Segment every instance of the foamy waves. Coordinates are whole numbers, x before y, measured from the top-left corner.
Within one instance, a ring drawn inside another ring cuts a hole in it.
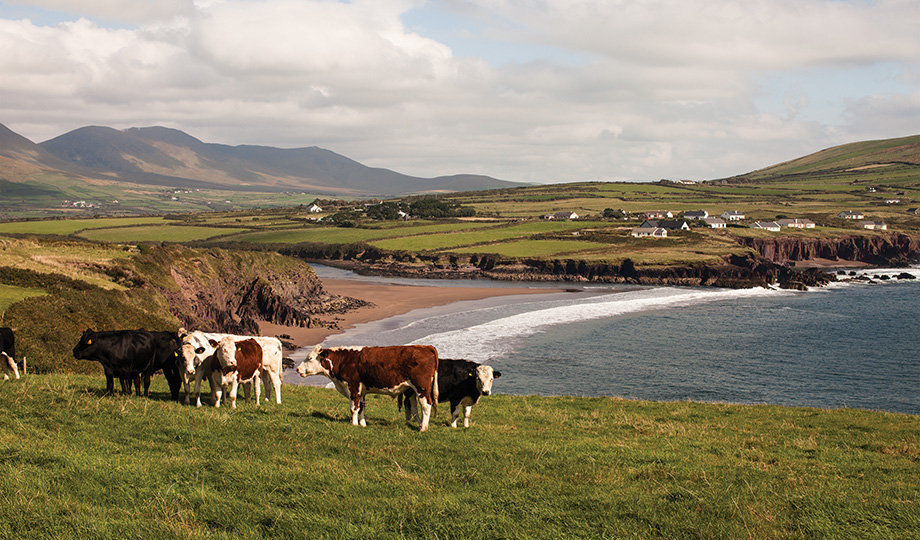
[[[786,293],[761,288],[736,290],[708,289],[658,288],[607,295],[595,300],[535,310],[494,320],[468,327],[429,335],[413,342],[419,344],[430,344],[436,346],[440,356],[484,361],[509,354],[522,339],[556,326],[612,317],[637,312],[667,308],[676,308],[715,301]]]

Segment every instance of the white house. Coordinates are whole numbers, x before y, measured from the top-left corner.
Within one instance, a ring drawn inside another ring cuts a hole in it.
[[[815,223],[807,219],[793,218],[795,219],[781,219],[776,221],[781,227],[796,228],[806,228],[810,229],[815,227]]]
[[[775,222],[766,222],[756,221],[750,225],[750,228],[766,230],[774,232],[780,232],[781,228],[779,224]]]
[[[745,215],[742,212],[734,210],[726,211],[721,214],[721,217],[727,221],[740,221],[745,219]]]
[[[640,215],[648,220],[652,219],[656,219],[673,218],[673,213],[670,211],[666,211],[657,210],[653,211],[647,211]]]
[[[706,210],[700,210],[698,211],[687,211],[683,213],[684,219],[694,220],[702,220],[710,216]]]
[[[864,214],[859,211],[843,211],[838,214],[838,218],[847,219],[864,219]]]
[[[317,205],[318,204],[312,203],[307,209],[308,212],[313,213],[318,213],[322,212],[322,208]]]
[[[703,219],[703,221],[708,227],[713,228],[726,228],[726,223],[723,219],[716,217],[708,217]]]
[[[659,227],[641,227],[635,228],[631,231],[631,236],[638,238],[646,237],[663,238],[667,237],[667,230]]]
[[[868,221],[860,221],[857,225],[862,228],[872,230],[887,230],[887,226],[884,222]]]
[[[551,214],[547,214],[542,217],[547,220],[575,220],[579,218],[578,214],[574,212],[564,211],[566,212],[558,212]]]

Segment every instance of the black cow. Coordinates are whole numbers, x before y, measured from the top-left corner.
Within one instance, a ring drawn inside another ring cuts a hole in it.
[[[178,345],[178,336],[169,332],[154,333],[141,329],[135,330],[101,331],[84,330],[80,340],[73,350],[74,358],[100,362],[105,372],[107,385],[106,390],[110,394],[114,392],[114,378],[119,377],[123,394],[131,394],[133,385],[137,395],[141,395],[140,382],[143,375],[145,387],[143,395],[148,396],[150,376],[156,370],[166,368],[167,376],[174,399],[178,399],[178,368],[176,364]]]
[[[150,382],[150,375],[157,370],[162,370],[169,386],[172,400],[178,402],[182,382],[181,378],[180,365],[185,366],[181,354],[181,340],[177,332],[160,331],[162,332],[151,332],[154,338],[156,346],[156,353],[154,362],[150,369],[144,375],[145,394],[147,396]]]
[[[438,372],[438,380],[439,402],[450,401],[452,418],[451,426],[456,428],[461,409],[464,415],[464,427],[468,428],[471,411],[471,407],[477,403],[482,395],[490,395],[494,379],[501,377],[501,372],[495,370],[490,366],[480,364],[467,360],[441,358],[439,363]],[[405,405],[407,422],[418,415],[415,406],[414,391],[410,389],[403,394],[399,406]]]
[[[10,379],[10,373],[13,373],[16,380],[20,378],[17,366],[15,362],[15,343],[14,334],[11,328],[7,327],[0,327],[0,363],[4,372],[4,380]]]

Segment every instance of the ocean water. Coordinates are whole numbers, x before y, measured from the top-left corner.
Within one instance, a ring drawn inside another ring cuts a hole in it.
[[[837,284],[804,292],[767,289],[728,290],[707,288],[584,285],[581,291],[494,298],[422,310],[361,326],[327,339],[323,346],[420,344],[434,344],[442,357],[469,359],[490,364],[503,373],[495,385],[495,392],[517,395],[617,396],[631,399],[774,404],[829,408],[850,407],[920,415],[920,341],[918,337],[919,279],[879,281],[875,284]],[[334,269],[317,266],[320,276],[379,281]],[[505,286],[509,283],[435,281],[436,286]],[[573,284],[517,284],[517,286],[569,287]],[[867,270],[867,274],[896,274],[903,271]],[[388,283],[420,282],[391,278]],[[920,269],[909,269],[910,274],[920,277]]]

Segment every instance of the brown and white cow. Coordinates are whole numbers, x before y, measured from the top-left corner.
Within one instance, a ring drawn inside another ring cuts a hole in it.
[[[324,349],[318,344],[296,370],[302,377],[321,374],[330,379],[338,391],[351,401],[352,421],[354,425],[366,426],[364,414],[366,394],[371,393],[398,396],[410,388],[417,393],[421,413],[420,431],[427,431],[432,409],[436,407],[438,396],[438,352],[433,346],[421,345],[374,347],[347,347]]]
[[[230,334],[210,333],[195,331],[189,333],[180,331],[182,335],[182,355],[185,361],[185,367],[183,374],[186,396],[186,404],[189,404],[189,383],[194,376],[195,382],[194,393],[198,396],[196,405],[200,407],[200,386],[202,379],[212,373],[214,365],[220,366],[217,357],[217,348],[222,339],[229,337],[236,341],[254,339],[262,349],[262,379],[265,383],[266,399],[273,392],[276,404],[281,404],[281,385],[283,366],[281,341],[277,338],[260,336],[239,336]],[[223,393],[218,380],[217,388],[212,388],[212,399],[218,407]]]
[[[221,370],[221,387],[228,390],[231,407],[236,408],[238,385],[243,384],[246,403],[250,403],[250,388],[254,385],[255,401],[258,407],[260,400],[262,365],[263,355],[262,348],[254,338],[237,341],[234,337],[226,336],[218,344],[216,355]]]

